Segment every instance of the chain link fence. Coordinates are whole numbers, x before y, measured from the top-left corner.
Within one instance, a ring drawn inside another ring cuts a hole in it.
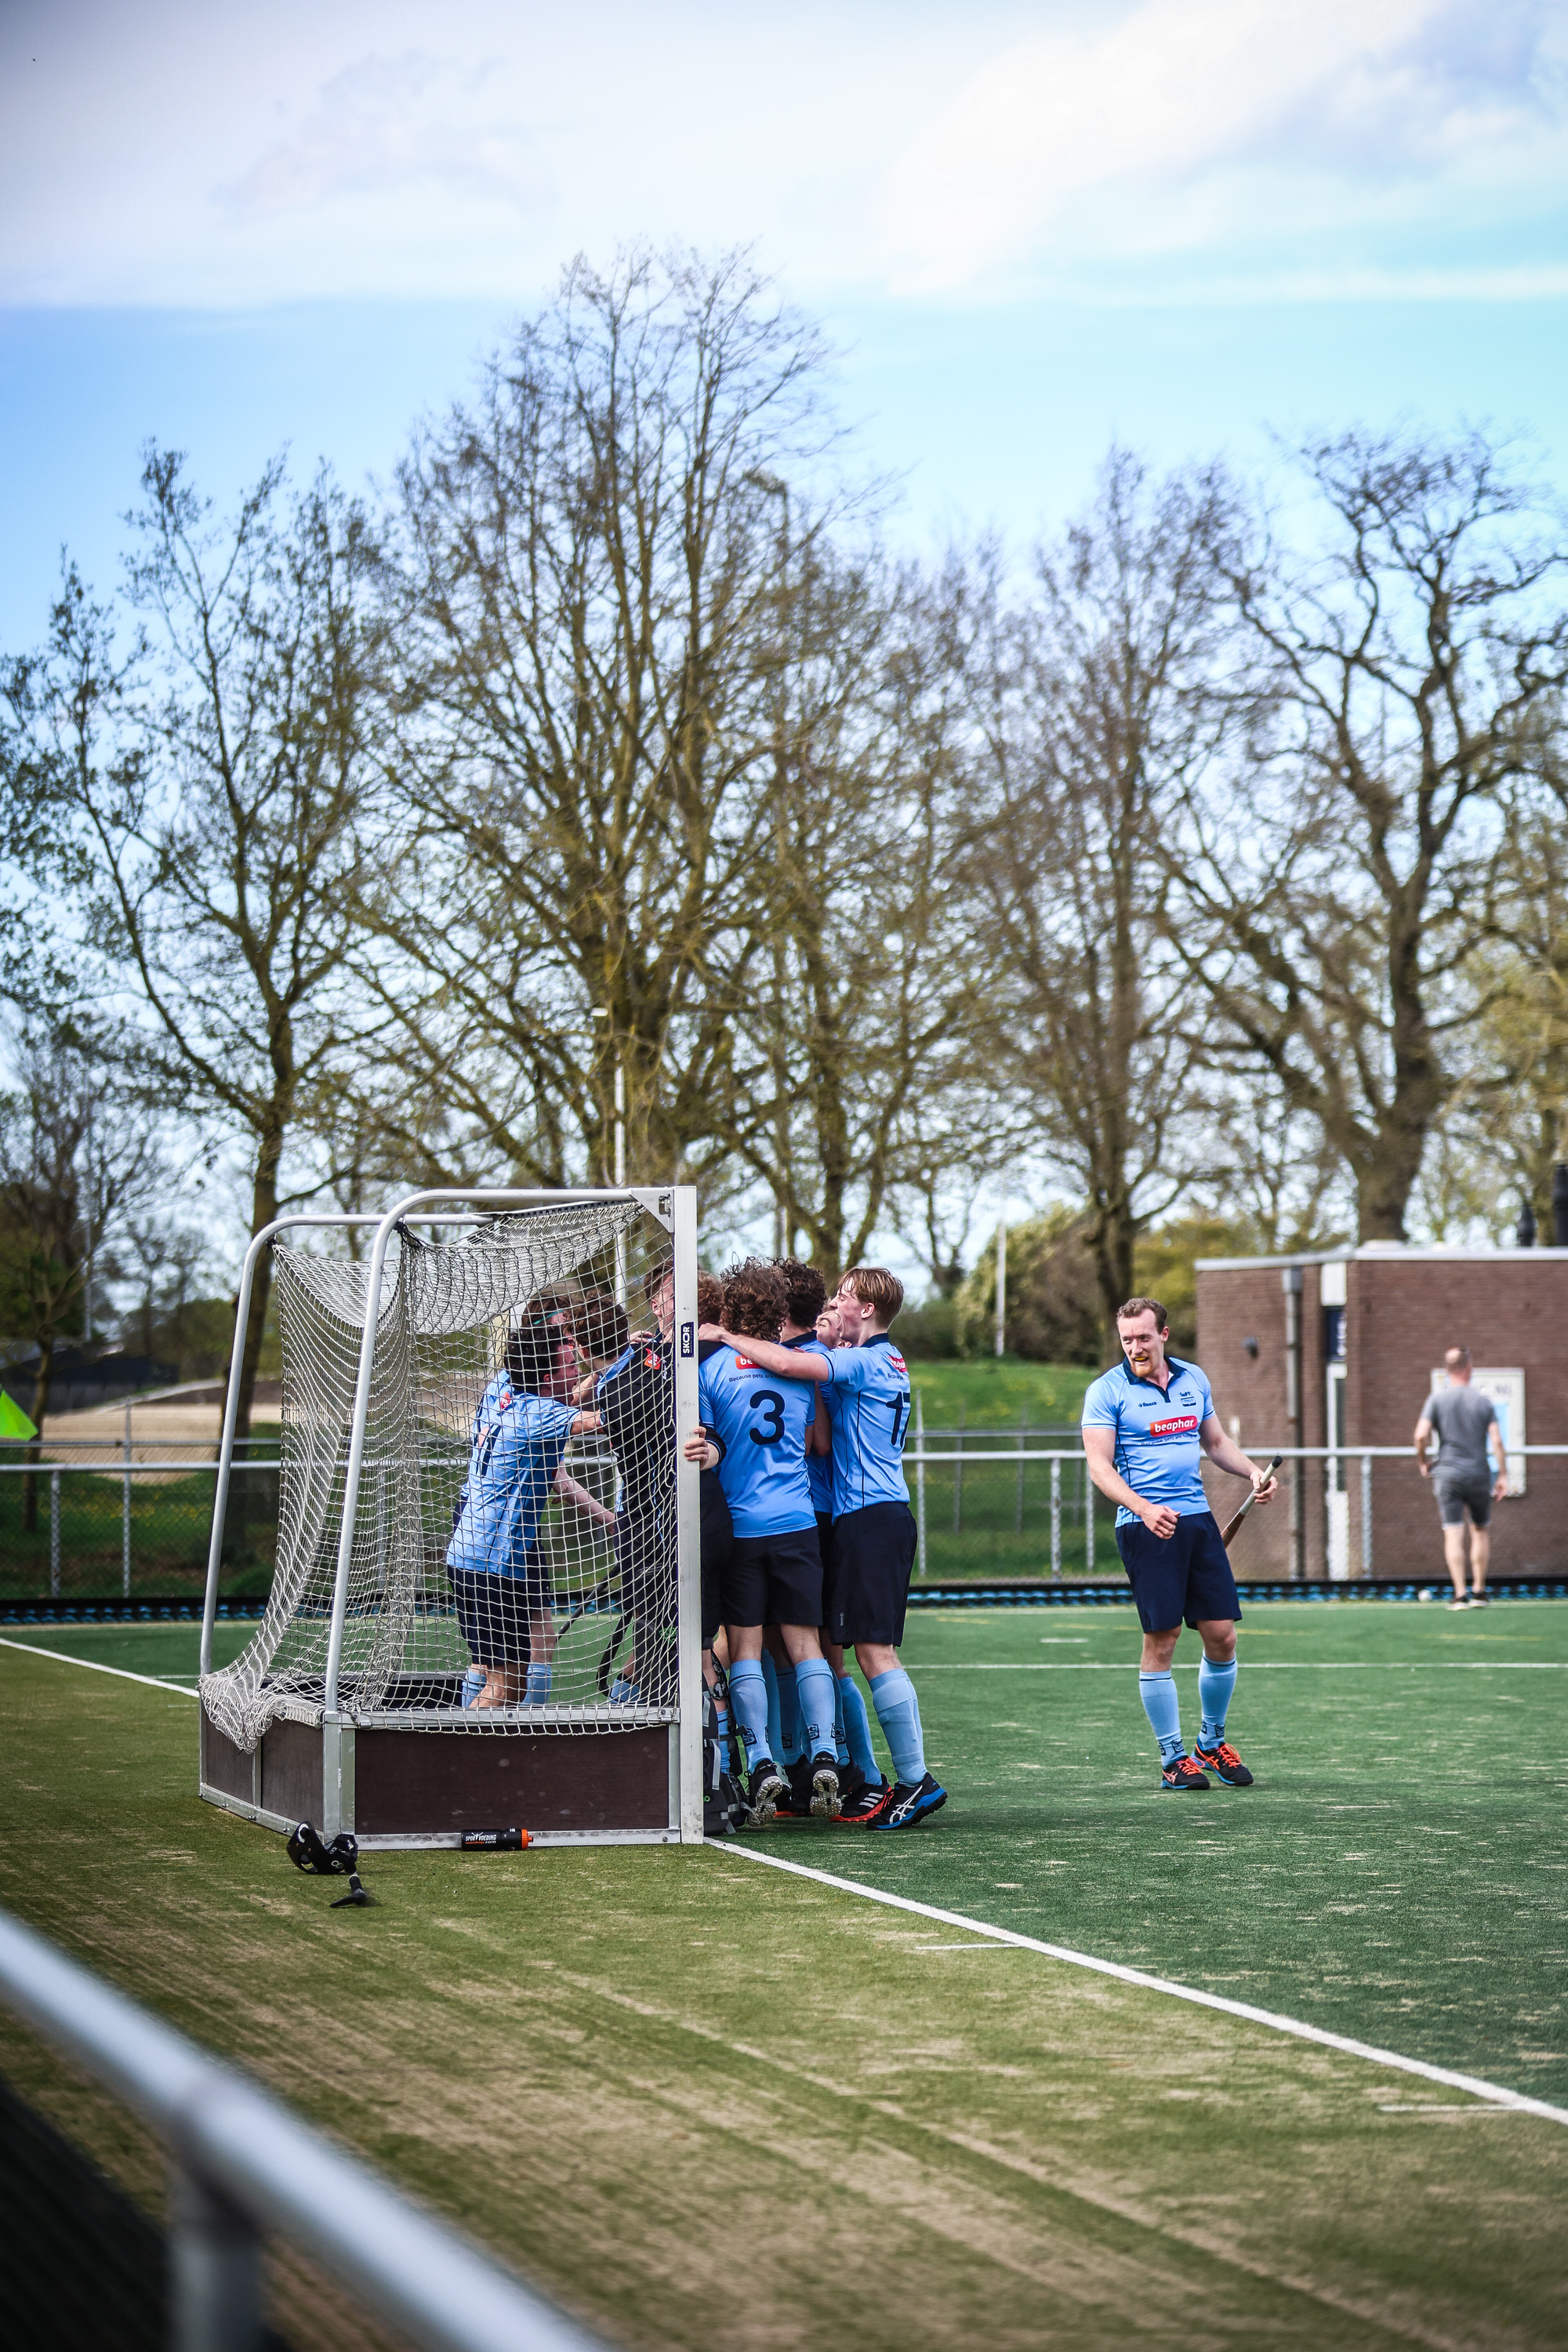
[[[45,1447],[12,1442],[0,1450],[0,1596],[66,1599],[146,1593],[200,1601],[205,1580],[216,1474],[212,1459],[194,1458],[190,1444],[129,1437],[115,1450],[98,1440],[48,1440]],[[264,1598],[271,1582],[277,1526],[278,1439],[266,1435],[238,1448],[226,1515],[221,1590],[227,1598]]]
[[[212,1460],[195,1458],[188,1445],[135,1438],[110,1453],[100,1441],[50,1441],[41,1460],[36,1444],[0,1447],[0,1599],[187,1598],[198,1605],[205,1585],[216,1474]],[[920,1530],[917,1582],[932,1584],[1008,1579],[1121,1580],[1112,1507],[1092,1489],[1076,1427],[1022,1423],[1013,1428],[921,1425],[918,1420],[904,1463]],[[1375,1576],[1443,1573],[1430,1490],[1416,1486],[1410,1448],[1288,1449],[1279,1503],[1249,1525],[1247,1559],[1238,1575],[1290,1576],[1290,1514],[1301,1521],[1294,1546],[1305,1578],[1358,1581]],[[271,1581],[277,1536],[278,1437],[269,1433],[240,1446],[229,1493],[219,1591],[224,1600],[264,1601]],[[1531,1487],[1549,1492],[1554,1526],[1568,1515],[1568,1447],[1529,1446],[1516,1459],[1531,1458]],[[1544,1549],[1533,1539],[1517,1565],[1531,1572],[1560,1573],[1568,1563],[1568,1538]],[[579,1472],[607,1506],[614,1502],[614,1465],[582,1463]],[[1501,1505],[1493,1524],[1510,1535],[1511,1504]],[[1226,1478],[1218,1509],[1244,1490]]]

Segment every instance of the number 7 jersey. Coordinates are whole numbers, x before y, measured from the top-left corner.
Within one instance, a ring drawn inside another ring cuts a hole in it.
[[[886,1333],[879,1333],[857,1347],[835,1349],[827,1355],[832,1384],[824,1387],[832,1422],[835,1517],[886,1502],[910,1502],[902,1461],[911,1403],[910,1378],[905,1361]]]
[[[728,1346],[721,1346],[699,1366],[700,1419],[717,1435],[723,1452],[717,1472],[729,1504],[737,1539],[816,1528],[816,1521],[805,1461],[805,1434],[815,1416],[816,1390],[808,1382],[773,1377]]]

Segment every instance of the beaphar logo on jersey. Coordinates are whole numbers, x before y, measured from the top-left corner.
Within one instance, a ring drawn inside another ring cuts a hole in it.
[[[1150,1435],[1159,1437],[1189,1433],[1199,1429],[1199,1420],[1195,1412],[1168,1417],[1150,1423]]]
[[[760,1369],[752,1360],[747,1359],[737,1353],[736,1358],[736,1369],[743,1370],[755,1370]]]
[[[889,1349],[889,1360],[892,1366],[900,1373],[907,1373],[906,1360],[896,1350]]]

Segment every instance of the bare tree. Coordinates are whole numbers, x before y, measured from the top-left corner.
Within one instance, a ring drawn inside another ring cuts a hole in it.
[[[1541,1236],[1552,1236],[1552,1181],[1556,1166],[1568,1156],[1568,866],[1555,798],[1510,795],[1503,851],[1499,936],[1479,950],[1467,974],[1479,1008],[1476,1018],[1458,1034],[1446,1067],[1451,1088],[1422,1171],[1420,1195],[1426,1224],[1442,1235],[1477,1224],[1506,1233],[1527,1203]]]
[[[974,587],[973,815],[966,867],[984,931],[984,984],[973,1011],[992,1068],[1027,1102],[1037,1157],[1084,1202],[1105,1324],[1131,1288],[1135,1237],[1174,1203],[1204,1164],[1204,1040],[1183,958],[1172,941],[1169,835],[1185,798],[1200,793],[1228,722],[1212,690],[1226,631],[1225,586],[1214,553],[1233,523],[1230,492],[1215,472],[1155,480],[1130,452],[1112,451],[1091,509],[1038,558],[1028,599],[1010,604],[994,555],[979,569]]]
[[[367,913],[377,944],[361,961],[365,991],[389,1015],[379,1094],[388,1150],[435,1172],[493,1171],[540,1182],[613,1178],[618,1085],[632,1174],[705,1173],[734,1102],[734,1029],[761,935],[779,646],[779,471],[822,447],[813,385],[822,353],[815,332],[778,309],[742,258],[706,267],[634,254],[604,277],[577,263],[554,303],[490,366],[479,401],[424,433],[402,472],[395,621],[401,661],[398,736]]]
[[[737,1004],[733,1062],[736,1095],[724,1136],[737,1180],[773,1195],[776,1246],[835,1269],[860,1258],[883,1221],[910,1224],[928,1211],[935,1247],[949,1181],[960,1187],[977,1153],[977,1129],[955,1117],[964,1057],[963,1002],[973,931],[953,885],[954,751],[963,681],[947,657],[942,600],[912,574],[896,577],[871,553],[852,559],[817,541],[790,570],[781,629],[773,770],[764,791],[766,855],[758,858],[752,923],[762,920]]]
[[[248,1159],[251,1231],[260,1231],[285,1205],[283,1166],[315,1088],[325,1082],[349,1014],[344,980],[372,677],[380,629],[366,595],[374,552],[365,516],[323,478],[282,513],[280,468],[269,467],[229,528],[216,527],[174,454],[149,453],[127,593],[142,634],[117,656],[114,620],[68,572],[45,654],[10,673],[13,794],[39,819],[32,843],[33,872],[75,894],[88,950],[139,994],[147,1011],[142,1065],[148,1085],[241,1141]],[[269,1264],[262,1257],[243,1349],[237,1428],[247,1433],[268,1301]]]
[[[1286,1104],[1317,1122],[1352,1176],[1361,1239],[1400,1239],[1429,1139],[1456,1084],[1463,1038],[1491,1002],[1476,953],[1504,924],[1510,884],[1502,795],[1548,765],[1568,661],[1568,619],[1558,585],[1567,553],[1559,527],[1532,514],[1536,495],[1479,435],[1435,446],[1352,434],[1308,450],[1305,459],[1327,523],[1327,546],[1310,560],[1293,560],[1268,541],[1231,569],[1234,593],[1259,666],[1251,688],[1252,743],[1223,792],[1210,772],[1186,795],[1185,823],[1171,842],[1181,886],[1171,932],[1244,1059],[1269,1070]]]
[[[101,1055],[68,1018],[24,1030],[16,1059],[16,1084],[0,1097],[0,1317],[10,1337],[28,1339],[37,1349],[30,1412],[40,1432],[50,1408],[57,1348],[62,1339],[80,1335],[89,1281],[109,1270],[104,1256],[119,1225],[149,1192],[158,1156],[148,1120],[116,1089]],[[24,1480],[23,1524],[29,1530],[37,1523],[37,1481],[30,1475]],[[35,1445],[25,1457],[34,1465],[42,1457]]]

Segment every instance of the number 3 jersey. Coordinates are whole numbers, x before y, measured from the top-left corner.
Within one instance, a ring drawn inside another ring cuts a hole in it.
[[[727,1344],[717,1349],[699,1368],[700,1416],[704,1425],[716,1434],[723,1451],[717,1472],[730,1507],[735,1538],[745,1538],[816,1528],[816,1521],[805,1461],[805,1435],[815,1416],[816,1391],[809,1382],[773,1378]]]
[[[910,1411],[910,1386],[907,1365],[887,1333],[880,1333],[855,1347],[836,1349],[826,1354],[832,1381],[825,1389],[832,1423],[834,1510],[836,1518],[874,1505],[890,1502],[909,1503],[909,1490],[901,1461]]]

